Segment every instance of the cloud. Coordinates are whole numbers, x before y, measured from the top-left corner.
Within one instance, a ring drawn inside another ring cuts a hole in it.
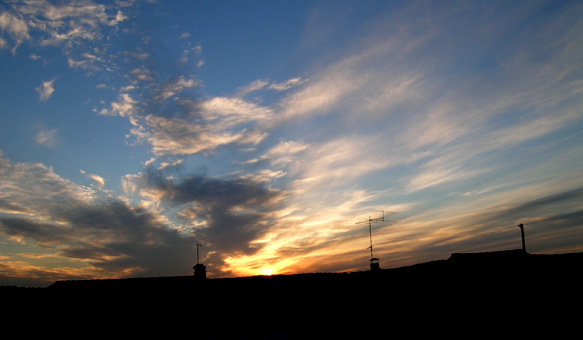
[[[267,169],[262,169],[253,174],[250,174],[242,176],[242,178],[252,180],[250,181],[259,182],[269,182],[277,178],[283,177],[287,174],[281,170],[276,170],[278,171]]]
[[[128,85],[130,86],[121,87],[119,91],[120,92],[126,92],[131,91],[136,89],[138,87],[136,87],[132,85]]]
[[[105,184],[105,180],[100,176],[93,174],[88,174],[87,176],[96,182],[95,187],[100,190],[103,189],[103,188]]]
[[[249,84],[238,89],[236,96],[237,97],[242,97],[252,92],[260,90],[266,87],[269,83],[268,81],[262,80],[257,80]]]
[[[87,174],[85,173],[87,172],[81,169],[80,168],[80,172],[83,174],[86,174],[87,179],[88,178],[94,181],[95,183],[93,186],[99,190],[102,190],[105,184],[105,179],[98,175],[94,174]]]
[[[101,115],[118,115],[124,117],[131,117],[135,112],[135,108],[138,102],[132,99],[129,94],[123,93],[118,96],[118,102],[111,102],[111,109],[107,109],[103,108],[99,113]]]
[[[31,38],[28,31],[28,28],[24,20],[9,13],[9,12],[5,12],[0,14],[0,29],[3,32],[7,32],[14,41],[15,41],[15,45],[12,50],[12,53],[15,54],[16,49],[21,45],[24,40],[28,40]]]
[[[48,81],[44,81],[42,82],[42,86],[35,88],[39,95],[41,101],[45,101],[49,99],[53,93],[54,89],[53,84],[56,79],[56,78],[51,79],[53,80]]]
[[[144,162],[144,167],[146,167],[152,164],[156,159],[157,158],[153,157],[148,160],[149,161]]]
[[[184,159],[179,159],[171,163],[165,162],[160,163],[160,165],[158,168],[158,170],[160,170],[168,168],[174,168],[180,165],[184,162]],[[145,163],[145,166],[147,166],[152,163],[148,161],[148,162]]]
[[[30,244],[42,248],[56,260],[54,271],[69,272],[68,268],[58,266],[59,261],[67,261],[87,264],[74,275],[96,278],[115,277],[133,275],[155,276],[174,275],[184,275],[190,272],[193,259],[192,245],[196,243],[191,237],[181,235],[167,224],[167,220],[154,211],[132,206],[125,202],[114,198],[107,198],[90,188],[79,186],[63,179],[42,164],[14,163],[4,158],[0,158],[0,208],[3,213],[0,217],[0,233],[17,244]],[[95,180],[99,182],[99,176],[91,176]],[[16,263],[11,259],[10,263]]]
[[[274,115],[273,110],[267,107],[263,107],[239,98],[220,97],[216,97],[203,101],[200,106],[201,113],[208,122],[219,125],[224,125],[229,128],[251,122],[260,122],[264,123],[269,121]]]
[[[129,55],[133,58],[139,60],[146,60],[150,55],[150,53],[146,52],[142,53],[128,52],[123,52]]]
[[[121,22],[129,18],[123,14],[121,10],[118,10],[117,15],[116,13],[115,19],[110,20],[108,24],[108,25],[112,26],[116,25]]]
[[[205,151],[211,151],[222,145],[233,143],[243,139],[246,133],[245,131],[235,134],[224,131],[213,131],[213,127],[209,126],[203,126],[191,123],[183,119],[171,119],[149,115],[146,119],[150,131],[147,135],[148,142],[152,145],[152,151],[158,156],[167,154],[180,155],[185,155],[194,154]]]
[[[288,119],[297,116],[301,116],[319,114],[324,114],[337,105],[340,101],[356,91],[364,85],[367,77],[362,72],[358,72],[353,63],[353,59],[349,59],[332,66],[321,74],[318,78],[300,91],[289,95],[281,104],[284,117]]]
[[[157,92],[155,99],[163,101],[175,95],[181,93],[184,89],[193,88],[199,83],[193,79],[187,79],[181,75],[176,81],[170,82],[163,84]]]
[[[302,79],[301,77],[297,77],[288,80],[282,83],[276,83],[270,84],[268,88],[272,90],[280,91],[284,91],[300,85],[308,81],[307,79]]]
[[[68,63],[69,67],[74,68],[79,68],[83,70],[84,70],[98,71],[102,69],[96,65],[95,64],[95,60],[89,59],[78,61],[73,60],[75,59],[69,58],[68,59]]]
[[[50,268],[41,263],[31,263],[29,259],[16,259],[8,258],[0,264],[0,280],[5,284],[23,287],[46,287],[59,280],[86,280],[102,278],[101,273],[90,272],[85,268]],[[26,257],[22,255],[15,257]],[[128,276],[132,273],[127,272]]]
[[[55,146],[57,144],[57,140],[55,136],[56,132],[57,132],[55,128],[50,130],[43,130],[38,133],[35,139],[38,144],[49,147]]]
[[[180,210],[180,214],[189,224],[193,225],[196,237],[215,252],[209,257],[208,261],[226,270],[223,261],[228,257],[233,257],[239,254],[252,255],[262,247],[254,242],[270,230],[270,217],[273,211],[278,210],[284,193],[278,190],[267,188],[259,182],[249,178],[235,178],[225,179],[209,178],[203,175],[193,175],[183,176],[179,179],[169,179],[164,176],[162,171],[151,168],[146,168],[146,174],[132,179],[140,189],[141,195],[150,199]]]
[[[295,154],[299,153],[309,148],[310,144],[294,141],[281,141],[280,143],[274,146],[258,159],[253,159],[238,163],[241,164],[251,164],[259,162],[259,160],[268,161],[272,164],[280,166],[291,162],[295,159],[297,160]]]
[[[235,97],[242,97],[252,92],[258,91],[264,89],[279,91],[285,91],[302,84],[308,81],[307,79],[303,79],[300,77],[296,77],[281,83],[271,83],[266,80],[257,80],[249,84],[238,89],[236,93]]]
[[[145,117],[148,132],[136,131],[141,136],[149,142],[155,155],[186,155],[213,151],[220,146],[231,144],[247,145],[246,144],[256,145],[267,137],[268,133],[260,131],[258,126],[256,130],[250,130],[246,127],[253,123],[265,123],[274,115],[270,109],[261,107],[237,98],[216,97],[202,102],[194,107],[195,113],[182,118],[174,118],[162,117],[151,114]]]
[[[295,154],[304,150],[309,149],[310,145],[305,143],[293,141],[281,141],[280,143],[271,148],[268,152],[263,158],[267,158],[269,159],[273,158],[277,156]]]
[[[291,184],[300,191],[315,190],[332,185],[344,186],[357,180],[368,174],[408,160],[407,158],[401,159],[397,156],[381,158],[375,157],[378,152],[378,148],[385,143],[379,143],[375,138],[359,137],[354,136],[335,139],[318,143],[311,143],[309,147],[295,158],[291,154],[281,153],[285,148],[279,151],[279,156],[271,155],[273,165],[280,165],[289,164],[289,171],[296,180]],[[303,145],[294,145],[298,147]]]
[[[17,203],[10,202],[0,198],[0,211],[1,213],[12,214],[29,214],[33,213],[33,210],[21,204]]]
[[[118,9],[87,1],[73,3],[53,4],[45,0],[35,1],[36,2],[23,3],[15,2],[8,5],[8,10],[0,15],[0,29],[7,32],[15,42],[13,53],[24,40],[33,40],[28,32],[35,31],[35,41],[42,46],[63,46],[69,53],[75,45],[79,46],[85,41],[95,41],[103,36],[101,32],[102,27],[109,27],[113,29],[121,22],[128,18]],[[108,14],[110,8],[116,12]]]
[[[137,80],[136,83],[139,81],[146,82],[150,82],[154,80],[154,72],[144,67],[140,67],[142,68],[136,68],[131,71],[130,74]]]
[[[438,185],[449,184],[453,189],[454,185],[450,182],[460,182],[488,172],[489,169],[485,168],[477,169],[470,166],[463,167],[453,162],[443,166],[436,164],[442,162],[434,162],[430,161],[419,168],[419,172],[406,182],[408,182],[405,189],[407,193],[412,193],[431,187]]]

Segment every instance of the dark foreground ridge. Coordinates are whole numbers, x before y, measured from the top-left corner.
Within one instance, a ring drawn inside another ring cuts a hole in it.
[[[89,325],[97,332],[136,336],[157,334],[168,336],[185,334],[203,339],[260,338],[302,339],[309,338],[375,338],[431,336],[439,335],[473,337],[487,333],[509,336],[539,335],[547,331],[555,337],[578,325],[578,312],[571,312],[571,307],[580,308],[583,253],[552,255],[532,255],[519,250],[483,253],[455,253],[448,259],[394,269],[346,273],[321,273],[213,279],[197,279],[192,276],[105,280],[59,281],[47,288],[34,290],[14,290],[10,295],[6,289],[2,295],[16,297],[24,317],[36,313],[35,323],[47,326],[79,323]]]

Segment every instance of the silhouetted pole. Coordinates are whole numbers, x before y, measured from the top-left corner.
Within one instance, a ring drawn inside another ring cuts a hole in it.
[[[374,258],[373,255],[372,235],[372,221],[370,217],[370,215],[368,220],[369,222],[369,232],[370,244],[371,260]]]
[[[203,245],[197,244],[197,264],[193,267],[194,271],[194,277],[197,279],[206,279],[206,267],[202,264],[200,263],[199,256],[199,247],[203,247],[201,246]]]
[[[525,253],[527,252],[525,243],[524,226],[522,223],[517,226],[521,229],[522,244],[522,248]]]
[[[203,245],[197,244],[197,264],[201,263],[199,261],[199,247],[203,247],[201,246]]]

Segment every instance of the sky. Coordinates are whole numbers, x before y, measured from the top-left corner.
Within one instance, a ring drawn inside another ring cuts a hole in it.
[[[43,288],[58,280],[192,275],[197,246],[210,278],[279,274],[364,271],[369,269],[371,219],[373,250],[381,268],[393,268],[448,258],[454,252],[482,252],[521,248],[520,223],[524,223],[527,251],[537,254],[583,252],[583,2],[579,1],[108,1],[0,1],[0,284]]]

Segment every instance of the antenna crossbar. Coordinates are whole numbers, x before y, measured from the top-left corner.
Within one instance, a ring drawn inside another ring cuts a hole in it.
[[[393,212],[388,212],[381,210],[382,211],[379,211],[383,213],[382,217],[372,219],[370,216],[366,219],[362,221],[357,222],[354,224],[359,224],[363,223],[368,222],[369,226],[369,234],[370,246],[366,249],[370,249],[371,259],[370,257],[371,267],[372,267],[373,260],[374,261],[379,259],[374,258],[373,253],[372,232],[372,223],[376,222],[385,221],[385,212],[389,215],[396,214]],[[376,210],[370,210],[373,211],[378,211]]]

